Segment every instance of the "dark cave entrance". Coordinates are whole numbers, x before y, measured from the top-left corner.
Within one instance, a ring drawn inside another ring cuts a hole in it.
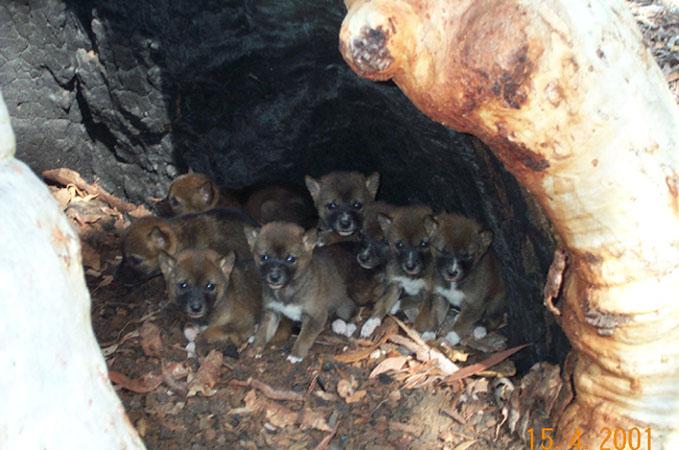
[[[383,177],[379,197],[397,204],[425,202],[437,210],[457,211],[478,219],[495,233],[494,248],[500,258],[508,288],[510,344],[529,342],[534,344],[515,358],[521,369],[539,360],[561,361],[568,343],[542,307],[542,289],[555,244],[547,221],[529,196],[478,139],[436,125],[415,109],[394,85],[361,80],[344,64],[337,49],[337,35],[345,9],[341,1],[181,1],[159,0],[153,2],[49,0],[40,4],[12,2],[0,8],[0,14],[9,26],[3,33],[9,43],[0,58],[0,81],[17,136],[19,156],[38,173],[43,169],[64,166],[76,169],[88,178],[98,177],[105,188],[136,201],[163,196],[171,178],[189,168],[209,174],[220,184],[233,188],[280,180],[302,184],[304,174],[317,176],[333,170],[379,171]]]

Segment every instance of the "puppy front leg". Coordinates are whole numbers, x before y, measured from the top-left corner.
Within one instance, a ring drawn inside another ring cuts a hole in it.
[[[313,316],[306,314],[303,317],[301,329],[290,354],[287,359],[292,363],[296,363],[301,361],[307,355],[310,348],[313,344],[318,336],[322,331],[327,319],[327,311],[317,316]]]
[[[361,329],[361,337],[369,337],[380,324],[383,318],[392,310],[399,300],[401,293],[400,287],[396,284],[390,284],[384,293],[377,302],[371,316],[363,325]]]
[[[266,309],[255,337],[255,339],[251,353],[253,353],[255,357],[260,357],[264,348],[274,335],[278,327],[281,317],[279,313]]]

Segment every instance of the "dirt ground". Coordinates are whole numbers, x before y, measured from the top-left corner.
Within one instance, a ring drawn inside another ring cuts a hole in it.
[[[285,360],[292,338],[281,347],[272,347],[261,360],[227,353],[218,356],[218,368],[211,381],[199,386],[193,394],[190,380],[196,377],[205,360],[187,357],[181,317],[173,305],[167,303],[162,276],[128,288],[117,281],[114,272],[119,258],[117,249],[118,233],[114,216],[103,217],[83,228],[91,230],[82,237],[86,245],[95,251],[85,261],[88,283],[93,295],[92,317],[95,331],[128,414],[150,449],[267,448],[379,448],[519,449],[526,447],[499,424],[507,419],[495,397],[494,376],[514,373],[513,366],[507,361],[497,372],[443,384],[444,376],[430,360],[418,360],[409,349],[377,337],[375,341],[364,341],[337,336],[328,331],[321,335],[309,356],[301,364],[293,365]],[[468,365],[484,356],[461,346],[456,352],[446,348],[446,353],[461,365]],[[394,321],[386,323],[381,330],[409,339]],[[371,371],[387,359],[394,370],[371,376]],[[83,216],[92,218],[102,205],[90,200]],[[353,362],[338,360],[336,355],[353,356]],[[468,356],[466,363],[458,360]]]
[[[164,282],[160,276],[133,287],[120,284],[114,274],[120,258],[118,240],[128,221],[121,211],[135,217],[146,213],[144,208],[106,197],[81,180],[71,183],[63,181],[51,189],[83,239],[83,260],[92,297],[92,318],[95,332],[111,372],[111,377],[131,420],[150,449],[273,448],[300,449],[354,448],[359,449],[525,449],[528,427],[554,426],[549,417],[558,415],[558,404],[567,403],[570,395],[568,383],[562,384],[558,367],[540,363],[520,381],[502,346],[490,345],[486,348],[459,347],[452,349],[439,343],[425,345],[409,328],[389,319],[371,341],[336,336],[328,331],[322,334],[303,363],[291,365],[285,358],[292,340],[267,352],[261,360],[240,356],[235,351],[213,352],[205,357],[188,357],[181,316],[166,300]],[[657,1],[627,1],[639,22],[644,37],[664,72],[679,101],[679,15],[670,12]],[[462,367],[457,376],[442,373],[438,363],[441,357]]]

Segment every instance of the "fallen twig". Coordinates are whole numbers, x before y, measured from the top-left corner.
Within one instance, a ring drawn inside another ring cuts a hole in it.
[[[462,368],[456,372],[450,375],[443,380],[445,384],[451,384],[456,381],[475,375],[497,364],[517,352],[528,346],[530,344],[523,344],[494,354],[488,358],[480,362]]]
[[[256,389],[263,393],[267,397],[274,400],[293,401],[304,401],[304,397],[302,394],[288,390],[278,390],[259,380],[252,378],[248,378],[248,380],[242,381],[244,380],[233,379],[228,382],[228,384],[241,387],[251,387]]]
[[[83,180],[79,173],[73,170],[65,168],[59,168],[42,171],[43,178],[55,182],[64,186],[73,185],[79,190],[97,197],[119,211],[129,213],[141,207],[125,201],[109,193],[102,188],[95,184],[90,184]]]

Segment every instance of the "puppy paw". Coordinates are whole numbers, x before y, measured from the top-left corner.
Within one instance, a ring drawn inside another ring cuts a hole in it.
[[[304,359],[293,355],[289,355],[288,354],[287,359],[291,364],[296,364],[302,361]]]
[[[195,358],[196,356],[196,345],[194,341],[188,343],[185,347],[185,351],[187,352],[187,358]]]
[[[255,336],[253,335],[249,337],[247,341],[249,343],[247,344],[251,344],[254,343],[255,339]]]
[[[381,319],[377,318],[369,318],[363,325],[361,329],[360,336],[364,338],[371,336],[376,329],[381,325]]]
[[[444,339],[451,345],[455,346],[455,345],[459,344],[459,343],[461,339],[459,335],[454,331],[451,331],[446,335]]]
[[[332,330],[335,334],[346,335],[347,329],[347,324],[344,320],[340,319],[335,319],[337,320],[333,321],[331,326]]]
[[[432,331],[426,331],[422,333],[421,334],[421,338],[425,341],[430,341],[435,339],[436,337],[436,333]]]
[[[477,340],[483,339],[487,334],[487,331],[485,327],[481,326],[477,326],[473,331],[473,337]]]
[[[348,323],[346,327],[346,331],[345,335],[348,337],[351,337],[357,329],[357,325],[356,325],[352,323]]]

